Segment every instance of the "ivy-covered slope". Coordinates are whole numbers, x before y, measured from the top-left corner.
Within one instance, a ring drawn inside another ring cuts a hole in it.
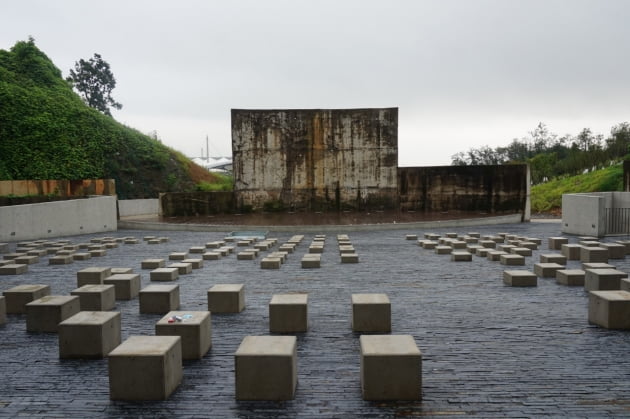
[[[61,72],[32,41],[19,41],[8,51],[0,49],[0,180],[25,179],[68,179],[113,178],[116,182],[117,194],[123,199],[157,197],[159,192],[176,191],[192,191],[200,181],[213,182],[213,175],[190,161],[185,156],[91,108],[86,105],[63,78]]]

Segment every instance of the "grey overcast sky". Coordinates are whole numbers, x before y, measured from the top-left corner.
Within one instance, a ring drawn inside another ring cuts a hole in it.
[[[155,130],[164,143],[192,157],[200,155],[209,135],[211,155],[231,155],[230,108],[326,108],[399,107],[399,165],[448,165],[452,154],[474,147],[507,145],[512,139],[524,137],[543,121],[554,134],[576,134],[586,126],[598,134],[608,135],[611,127],[630,118],[630,1],[620,0],[308,0],[179,0],[18,0],[0,4],[0,49],[8,49],[17,41],[33,36],[37,44],[67,76],[76,61],[99,53],[109,63],[118,83],[112,95],[125,106],[113,116],[119,121],[147,133]]]

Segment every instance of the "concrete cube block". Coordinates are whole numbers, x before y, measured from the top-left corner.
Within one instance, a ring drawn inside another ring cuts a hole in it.
[[[74,253],[72,256],[75,261],[79,261],[88,260],[92,258],[92,255],[88,252],[77,252],[79,253]]]
[[[282,251],[290,253],[293,253],[295,250],[295,245],[293,244],[284,244],[280,246],[279,245],[279,250]]]
[[[506,255],[507,255],[507,253],[502,251],[494,250],[490,250],[487,252],[487,256],[486,256],[489,261],[499,261],[501,260],[501,256]]]
[[[545,278],[556,278],[556,271],[565,269],[565,266],[557,263],[534,263],[534,272],[537,276]]]
[[[269,258],[280,258],[282,264],[284,264],[286,261],[288,257],[288,253],[286,252],[276,251],[274,252],[270,252],[268,255]]]
[[[451,254],[452,250],[453,250],[452,247],[445,245],[439,245],[434,248],[434,252],[437,254]]]
[[[487,258],[488,253],[492,250],[490,248],[486,248],[482,247],[481,248],[477,248],[475,254],[480,257]]]
[[[525,257],[517,254],[503,254],[505,255],[500,255],[500,262],[502,265],[517,266],[521,266],[525,265]]]
[[[540,257],[540,262],[543,263],[556,263],[562,265],[566,265],[567,263],[567,257],[563,255],[559,254],[541,254]]]
[[[174,252],[169,254],[169,260],[183,260],[189,257],[187,252]]]
[[[30,255],[26,254],[28,255],[21,256],[14,259],[15,264],[24,264],[29,265],[39,263],[39,257],[35,255]]]
[[[321,255],[319,254],[306,254],[302,257],[301,262],[301,267],[304,268],[320,268],[321,266]]]
[[[168,237],[161,236],[156,239],[160,241],[160,243],[165,243],[170,241],[169,237]]]
[[[182,261],[183,262],[173,263],[168,266],[164,269],[175,268],[178,270],[178,274],[180,275],[184,275],[192,273],[193,268],[191,263],[186,263]],[[151,280],[155,280],[153,278],[153,273],[155,270],[151,272],[151,276],[152,274]]]
[[[585,281],[584,286],[586,291],[613,290],[620,290],[620,279],[628,277],[627,273],[614,269],[586,269],[585,274]]]
[[[222,256],[220,252],[205,252],[204,254],[203,252],[202,258],[205,260],[219,260]]]
[[[46,249],[31,249],[26,252],[27,255],[34,256],[43,257],[47,255],[48,254]]]
[[[112,267],[111,270],[111,275],[120,274],[132,274],[133,272],[133,268],[116,267]]]
[[[464,261],[472,261],[472,254],[467,251],[453,251],[451,254],[451,261],[457,261],[455,262]]]
[[[245,301],[244,284],[217,284],[210,288],[207,293],[208,307],[208,311],[215,313],[237,313],[242,311],[245,307]]]
[[[537,286],[537,276],[532,272],[524,270],[507,270],[503,272],[503,280],[504,284],[508,286],[519,287],[524,287]]]
[[[28,264],[23,264],[9,263],[4,265],[0,266],[0,275],[16,275],[23,274],[27,272],[28,272]]]
[[[166,400],[181,382],[183,374],[182,365],[182,353],[181,336],[132,336],[109,353],[108,360],[110,399],[135,401],[144,400]]]
[[[170,312],[168,311],[178,310],[180,306],[180,302],[179,285],[175,284],[161,285],[151,284],[140,290],[139,295],[139,305],[140,313],[153,313],[162,314]]]
[[[588,316],[589,323],[598,325],[605,328],[612,329],[630,329],[630,292],[619,290],[609,290],[607,291],[592,291],[589,293]]]
[[[418,237],[417,234],[407,234],[405,237],[406,240],[417,240]]]
[[[282,262],[281,258],[277,257],[266,257],[261,260],[260,267],[263,269],[280,269]]]
[[[95,250],[89,250],[88,253],[90,253],[91,257],[103,257],[107,255],[107,251],[104,249],[97,249]]]
[[[522,247],[515,246],[515,247],[509,249],[509,253],[522,256],[532,256],[532,251],[530,248]]]
[[[235,354],[235,400],[264,400],[277,401],[294,399],[297,382],[297,340],[295,336],[245,336]]]
[[[109,267],[88,267],[77,272],[77,286],[80,287],[90,284],[103,284],[104,279],[112,275],[111,268]]]
[[[210,349],[212,345],[211,313],[207,311],[171,311],[156,323],[155,330],[155,334],[159,336],[180,336],[182,348],[182,359],[201,359]]]
[[[352,294],[351,298],[352,308],[352,330],[355,332],[391,332],[391,304],[387,294]]]
[[[620,283],[620,290],[626,291],[630,292],[630,279],[628,278],[621,278]]]
[[[179,277],[179,267],[166,267],[164,268],[159,268],[155,269],[150,272],[150,281],[176,281]]]
[[[608,249],[600,247],[591,247],[583,246],[580,250],[580,262],[595,262],[606,263],[609,258],[609,254]]]
[[[548,245],[549,249],[554,250],[561,250],[563,244],[567,244],[569,243],[569,239],[565,237],[549,237],[548,240]]]
[[[577,243],[584,247],[598,247],[600,246],[600,242],[596,240],[592,240],[588,239],[590,240],[581,240]]]
[[[562,269],[556,271],[556,281],[558,284],[572,286],[584,286],[585,278],[585,271],[577,269]]]
[[[479,240],[479,238],[474,237],[470,237],[468,236],[464,238],[464,241],[469,244],[477,244]]]
[[[155,245],[163,243],[162,242],[161,240],[156,238],[157,239],[152,239],[147,241],[147,244],[151,245]]]
[[[214,242],[209,242],[205,244],[205,247],[208,249],[217,249],[224,245],[226,243],[222,241],[212,241]]]
[[[269,304],[269,324],[271,333],[295,333],[306,332],[308,328],[308,294],[274,294]]]
[[[205,247],[203,246],[196,246],[189,248],[189,253],[197,254],[201,254],[205,252]]]
[[[259,337],[249,336],[244,339],[235,356],[236,372],[236,399],[241,400],[285,400],[294,398],[295,389],[297,381],[297,370],[296,341],[295,337],[285,337],[265,336]]]
[[[454,249],[465,249],[467,245],[468,244],[464,241],[459,240],[455,240],[451,242],[451,247]]]
[[[125,244],[138,244],[139,242],[139,240],[134,238],[127,238],[122,242]]]
[[[141,263],[141,269],[154,269],[161,268],[165,266],[165,260],[163,259],[153,258],[155,259],[144,259]]]
[[[222,248],[216,249],[216,252],[220,253],[220,255],[224,257],[229,255],[229,253],[230,253],[228,249],[224,247],[220,247]]]
[[[436,245],[437,247],[437,242],[435,241],[429,241],[431,240],[423,242],[422,247],[424,249],[435,249]]]
[[[115,348],[121,343],[121,314],[117,312],[93,311],[80,311],[80,312],[68,318],[60,323],[58,327],[59,340],[59,358],[104,358]]]
[[[54,333],[58,331],[58,325],[64,320],[76,314],[80,311],[80,304],[79,297],[75,296],[58,296],[48,295],[26,304],[26,328],[28,332],[50,332]]]
[[[367,400],[422,400],[422,355],[415,342],[414,338],[409,335],[363,335],[359,338],[361,358],[360,364],[362,399]]]
[[[568,260],[580,260],[580,251],[582,248],[582,246],[578,244],[564,244],[559,248],[561,248],[560,252],[565,256],[566,256]]]
[[[254,260],[256,257],[257,256],[255,252],[247,250],[246,251],[242,251],[238,253],[237,254],[237,260]]]
[[[10,288],[2,293],[6,300],[6,313],[13,314],[22,314],[26,313],[25,305],[42,297],[50,295],[51,289],[49,285],[35,284],[23,284]]]
[[[339,252],[340,254],[349,253],[354,253],[356,252],[354,246],[350,245],[340,245],[339,248]]]
[[[592,269],[615,269],[617,268],[613,265],[606,263],[598,263],[594,262],[596,263],[582,263],[582,268],[583,270]]]
[[[203,259],[194,258],[190,258],[182,261],[182,263],[186,263],[190,264],[193,270],[202,268],[203,266]]]
[[[105,248],[110,249],[117,248],[118,246],[119,245],[115,242],[108,242],[104,243]]]
[[[322,245],[312,245],[310,246],[309,247],[309,253],[320,254],[318,253],[323,253],[324,249],[324,246]]]
[[[21,253],[9,253],[4,255],[3,258],[5,260],[13,260],[19,257],[27,255],[24,253],[19,252]]]
[[[141,278],[139,274],[117,274],[108,277],[103,282],[108,285],[114,285],[115,289],[115,298],[118,300],[130,300],[135,298],[139,293],[141,282]]]
[[[615,242],[624,245],[626,249],[626,255],[630,254],[630,240],[618,240]]]
[[[115,306],[116,295],[115,294],[115,286],[108,284],[90,284],[79,287],[69,293],[80,298],[80,307],[81,311],[105,311],[113,309]]]
[[[501,244],[496,247],[497,250],[503,251],[507,253],[510,253],[511,249],[517,248],[517,246],[510,244]]]
[[[356,253],[345,253],[340,255],[341,261],[341,263],[359,263],[359,255]]]
[[[53,256],[48,259],[49,265],[60,265],[69,264],[73,263],[74,260],[72,255],[68,255],[59,255]]]
[[[626,248],[624,245],[617,243],[601,243],[599,246],[608,250],[608,255],[609,259],[624,259],[626,254]]]

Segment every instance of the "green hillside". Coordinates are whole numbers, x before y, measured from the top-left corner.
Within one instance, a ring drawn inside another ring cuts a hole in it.
[[[180,153],[133,129],[125,126],[86,105],[63,78],[61,72],[42,51],[37,48],[33,40],[17,42],[9,51],[0,50],[0,180],[35,179],[67,179],[112,178],[116,180],[117,193],[122,199],[157,197],[159,192],[176,191],[191,191],[201,182],[213,183],[215,179],[209,172],[193,163]]]
[[[540,212],[552,212],[557,211],[561,208],[562,194],[569,193],[619,191],[623,190],[623,164],[617,164],[600,170],[597,170],[584,174],[556,179],[533,186],[531,190],[531,204],[533,213]]]

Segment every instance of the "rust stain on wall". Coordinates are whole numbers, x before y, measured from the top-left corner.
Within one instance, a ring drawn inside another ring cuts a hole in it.
[[[290,209],[325,210],[329,209],[398,208],[397,141],[398,108],[375,109],[308,110],[232,110],[232,141],[234,165],[235,197],[239,207],[263,208],[268,204]]]

